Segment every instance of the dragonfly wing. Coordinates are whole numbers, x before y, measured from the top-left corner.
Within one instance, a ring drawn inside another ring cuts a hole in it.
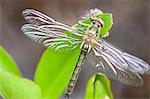
[[[150,68],[149,64],[148,64],[144,61],[143,60],[138,58],[123,51],[116,47],[115,47],[111,44],[103,40],[100,42],[99,42],[95,48],[96,52],[97,52],[103,56],[105,56],[107,60],[108,59],[116,68],[121,69],[131,71],[135,73],[143,74],[146,73],[150,73]]]
[[[23,11],[22,14],[25,19],[30,23],[34,24],[35,25],[42,25],[45,24],[43,25],[50,24],[54,24],[55,22],[55,20],[43,14],[42,13],[32,9],[27,9]]]
[[[36,25],[42,25],[55,24],[59,24],[64,26],[68,26],[66,25],[56,21],[52,18],[51,18],[44,14],[40,12],[33,9],[27,9],[23,11],[22,14],[25,19],[30,23]]]
[[[50,29],[54,29],[56,30],[60,29],[60,30],[64,29],[68,31],[73,31],[72,33],[77,36],[84,36],[81,34],[84,34],[80,31],[78,31],[67,25],[63,23],[56,21],[52,18],[38,11],[31,9],[27,9],[23,11],[22,14],[26,21],[30,23],[31,24],[38,26],[40,26],[40,28]]]
[[[39,43],[41,43],[45,46],[48,47],[52,47],[56,50],[58,50],[62,48],[70,48],[72,49],[77,47],[78,43],[80,43],[79,39],[76,39],[76,40],[73,38],[68,36],[62,32],[63,30],[58,31],[60,30],[55,31],[57,30],[53,30],[42,28],[38,28],[40,27],[32,24],[26,24],[24,25],[23,25],[21,29],[24,33],[26,35],[31,38],[35,41]]]
[[[28,36],[34,40],[40,43],[41,43],[46,46],[51,47],[55,45],[55,47],[57,46],[56,50],[64,47],[68,47],[75,48],[80,42],[81,44],[81,40],[80,37],[83,36],[71,27],[62,23],[58,22],[51,18],[43,14],[42,13],[32,9],[26,9],[28,10],[24,10],[22,14],[23,14],[24,18],[30,23],[22,26],[21,30]],[[75,37],[71,36],[73,35],[77,36]]]
[[[112,63],[111,65],[114,66],[115,71],[114,73],[114,71],[110,65],[110,63],[106,62],[105,58],[104,60],[103,57],[99,56],[96,56],[94,52],[92,51],[87,55],[86,59],[90,64],[91,65],[96,67],[96,69],[102,73],[106,74],[108,77],[112,78],[121,82],[128,85],[135,86],[142,86],[143,84],[143,82],[141,78],[138,74],[128,70],[124,71],[125,70],[120,70],[117,68],[115,68],[115,67]]]
[[[94,9],[90,9],[92,10],[88,11],[83,15],[82,15],[81,19],[86,19],[91,17],[97,14],[101,14],[104,13],[100,10],[96,8]]]

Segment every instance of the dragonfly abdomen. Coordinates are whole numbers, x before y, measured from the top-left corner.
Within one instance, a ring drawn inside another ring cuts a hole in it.
[[[85,44],[82,48],[82,50],[77,63],[71,78],[69,82],[68,86],[66,90],[65,97],[69,97],[71,94],[76,84],[79,74],[81,70],[81,68],[84,62],[86,54],[87,54],[88,50],[88,46]]]

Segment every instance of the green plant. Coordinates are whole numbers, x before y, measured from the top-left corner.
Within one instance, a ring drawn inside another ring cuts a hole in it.
[[[33,81],[23,78],[18,67],[14,61],[0,45],[0,96],[1,96],[5,99],[41,99],[41,91],[38,85],[33,82]]]
[[[12,58],[7,53],[1,46],[0,49],[0,96],[1,96],[5,99],[57,99],[61,96],[64,91],[65,87],[66,87],[69,80],[75,64],[77,62],[73,61],[77,58],[78,54],[78,49],[75,50],[76,54],[73,55],[68,53],[67,54],[63,56],[60,53],[56,54],[53,50],[49,49],[46,50],[43,55],[39,63],[36,73],[35,78],[35,82],[25,78],[23,78],[18,68],[18,67]],[[91,97],[93,97],[93,99],[99,99],[94,97],[102,97],[101,99],[104,99],[103,97],[110,97],[105,99],[111,99],[112,99],[112,94],[110,90],[110,86],[109,81],[105,75],[101,74],[94,74],[90,79],[87,86],[85,95],[84,99],[92,99]],[[67,63],[62,60],[62,57],[69,60]],[[56,62],[56,58],[58,62],[59,61],[63,61],[60,63]],[[69,58],[72,57],[71,59]]]
[[[85,94],[84,99],[113,99],[113,96],[111,90],[110,83],[107,77],[106,76],[106,75],[100,73],[96,73],[98,74],[93,75],[88,82],[86,89],[86,90]]]

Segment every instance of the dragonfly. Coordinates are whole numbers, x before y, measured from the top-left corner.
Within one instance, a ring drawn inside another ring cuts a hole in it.
[[[81,70],[82,65],[83,65],[85,60],[86,60],[100,72],[105,74],[109,77],[117,80],[125,84],[137,87],[138,86],[142,86],[143,82],[142,77],[141,79],[140,74],[149,74],[150,72],[150,67],[148,63],[137,57],[127,53],[113,45],[105,40],[105,36],[101,36],[101,30],[106,24],[103,19],[98,16],[103,13],[101,10],[97,9],[91,9],[88,13],[84,15],[80,21],[78,21],[78,25],[70,26],[61,22],[59,22],[48,16],[40,12],[33,9],[27,9],[22,12],[23,16],[28,23],[24,24],[21,29],[24,33],[26,35],[35,41],[42,44],[47,47],[52,48],[56,51],[60,51],[63,49],[68,49],[72,50],[76,48],[78,46],[80,46],[81,53],[80,54],[77,62],[71,77],[68,85],[66,89],[65,96],[68,97],[70,96],[75,86]],[[86,20],[88,20],[88,22],[82,22]]]

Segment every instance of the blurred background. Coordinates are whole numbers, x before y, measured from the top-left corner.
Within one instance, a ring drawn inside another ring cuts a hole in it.
[[[110,36],[106,39],[110,42],[116,45],[127,52],[129,52],[141,58],[150,63],[150,33],[149,29],[150,15],[150,0],[0,0],[0,45],[6,49],[11,55],[19,66],[24,77],[28,78],[33,79],[34,72],[42,53],[46,49],[41,45],[36,43],[26,36],[21,32],[20,28],[25,22],[21,14],[22,11],[27,8],[33,8],[42,12],[61,22],[71,25],[75,24],[79,20],[81,15],[92,8],[96,8],[100,9],[104,12],[112,13],[114,20],[114,24],[110,32]],[[128,86],[122,84],[117,81],[111,80],[111,85],[112,89],[115,99],[150,99],[150,76],[143,76],[144,83],[143,87],[136,88]],[[88,78],[90,77],[93,72],[90,66],[85,66],[81,73],[76,87],[71,99],[82,99],[84,95],[85,86],[86,86]],[[89,64],[84,64],[87,65]]]

